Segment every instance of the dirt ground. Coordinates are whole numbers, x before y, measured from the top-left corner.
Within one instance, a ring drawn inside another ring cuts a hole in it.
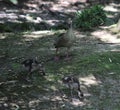
[[[74,32],[76,36],[76,41],[72,47],[70,51],[71,56],[71,60],[67,62],[62,58],[58,63],[52,60],[55,53],[55,49],[53,45],[54,40],[56,33],[59,33],[64,30],[51,30],[52,25],[57,25],[63,23],[69,17],[73,17],[75,11],[79,9],[83,9],[84,7],[89,6],[89,4],[85,4],[84,1],[78,6],[74,6],[77,0],[70,0],[69,2],[62,0],[58,2],[45,1],[43,2],[36,0],[37,4],[34,4],[33,1],[29,1],[27,4],[23,5],[22,10],[20,7],[5,5],[7,6],[2,5],[0,13],[1,14],[0,18],[1,22],[20,22],[24,20],[28,22],[41,23],[41,21],[45,21],[43,30],[36,31],[32,27],[29,32],[25,32],[13,31],[9,33],[4,32],[0,34],[0,109],[3,110],[119,110],[120,108],[120,79],[120,74],[119,76],[120,68],[120,33],[111,31],[111,25],[102,26],[98,28],[91,32],[83,32],[79,30],[75,30]],[[47,75],[44,77],[40,76],[37,72],[33,75],[33,78],[31,82],[26,82],[23,78],[25,73],[26,72],[22,70],[21,61],[28,58],[34,58],[37,56],[39,60],[44,62],[45,70]],[[68,75],[70,74],[74,74],[78,77],[81,84],[81,88],[84,93],[84,100],[79,101],[76,95],[71,99],[69,90],[64,87],[61,83],[61,79],[64,75]],[[115,22],[114,19],[119,10],[120,4],[111,3],[111,4],[105,6],[104,10],[112,12],[112,15],[108,14],[110,21],[113,20],[112,24]],[[48,10],[44,7],[44,9],[38,8],[42,4],[49,6],[52,12]],[[62,56],[65,52],[65,49],[60,50]],[[47,27],[51,29],[45,28]]]
[[[60,0],[52,0],[54,1],[46,0],[33,0],[35,1],[30,0],[20,1],[17,5],[14,5],[11,3],[3,1],[0,1],[0,25],[4,24],[7,27],[1,26],[1,32],[5,30],[6,31],[11,32],[18,31],[16,32],[23,30],[21,31],[25,31],[27,29],[32,31],[35,30],[41,30],[60,29],[66,29],[66,22],[70,16],[71,19],[72,17],[73,19],[76,11],[80,11],[93,5],[100,2],[91,1],[93,2],[87,3],[86,0],[78,1],[80,0],[66,0],[68,1]],[[118,20],[117,16],[119,12],[119,2],[117,2],[113,0],[113,2],[108,3],[110,4],[105,4],[105,9],[108,14],[110,19],[108,23],[110,26],[110,24],[114,24]]]

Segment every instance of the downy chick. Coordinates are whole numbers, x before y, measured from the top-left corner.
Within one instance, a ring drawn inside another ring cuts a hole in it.
[[[80,88],[80,83],[78,79],[76,77],[72,76],[64,76],[66,77],[62,78],[62,81],[65,86],[70,89],[72,98],[73,96],[73,92],[71,91],[76,90],[77,90],[79,99],[83,99],[83,95],[84,97],[82,90]]]
[[[31,78],[32,72],[37,71],[41,73],[39,74],[45,75],[45,71],[44,66],[35,59],[27,59],[25,60],[21,63],[28,72],[28,76],[30,76]]]

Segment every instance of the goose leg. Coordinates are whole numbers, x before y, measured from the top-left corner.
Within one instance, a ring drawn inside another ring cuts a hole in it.
[[[32,65],[31,63],[28,68],[28,73],[26,78],[27,80],[31,78]]]
[[[71,88],[71,96],[73,99],[73,93]]]
[[[55,55],[54,60],[57,61],[59,60],[58,53],[58,48],[56,48],[56,52]]]
[[[78,89],[78,96],[80,100],[83,100],[84,95],[83,94],[83,93],[79,87]]]
[[[65,60],[69,60],[70,59],[69,54],[69,48],[67,48],[66,56]]]
[[[71,89],[70,87],[70,91],[71,95],[70,101],[72,101],[73,97],[72,87]]]
[[[28,73],[25,79],[27,82],[31,82],[32,76],[31,72],[28,72]]]

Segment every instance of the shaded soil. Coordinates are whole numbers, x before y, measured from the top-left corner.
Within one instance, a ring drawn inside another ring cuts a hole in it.
[[[72,1],[70,0],[65,1],[63,0],[57,0],[53,1],[45,0],[47,1],[37,0],[33,0],[35,1],[30,0],[26,0],[24,1],[20,1],[17,5],[13,5],[12,3],[4,1],[0,1],[0,24],[1,32],[12,32],[25,31],[41,30],[60,29],[66,29],[67,27],[66,21],[67,21],[69,17],[73,19],[76,11],[80,11],[91,6],[92,5],[99,3],[100,2],[91,1],[93,2],[86,2],[86,0],[79,1],[77,0]],[[119,9],[119,3],[114,2],[111,1],[109,5],[114,8]],[[115,18],[115,17],[118,12],[116,11],[112,12],[110,11],[107,13],[112,13],[112,15],[110,18],[114,18],[112,16]],[[113,19],[112,23],[114,23],[114,20]],[[106,4],[105,6],[107,6]],[[109,21],[111,22],[111,20]]]
[[[66,2],[58,6],[58,2],[51,2],[49,1],[39,2],[36,0],[37,4],[32,3],[29,0],[26,5],[23,1],[22,8],[17,7],[12,5],[3,5],[1,7],[1,22],[5,23],[9,21],[12,23],[18,22],[25,20],[25,22],[30,22],[30,32],[18,32],[20,28],[16,27],[17,33],[1,33],[0,36],[0,110],[63,110],[119,110],[120,108],[120,79],[120,73],[119,75],[120,67],[120,33],[113,33],[109,27],[101,27],[96,29],[92,32],[82,32],[78,30],[74,31],[76,36],[76,41],[70,50],[70,61],[64,61],[65,52],[64,48],[60,50],[60,59],[57,63],[53,59],[55,53],[55,49],[53,45],[54,40],[56,36],[56,33],[60,33],[65,30],[60,30],[56,31],[52,30],[44,31],[50,26],[57,25],[56,22],[60,23],[65,21],[69,15],[71,18],[77,8],[83,9],[86,4],[83,3],[79,5],[84,7],[81,8],[73,6],[75,8],[67,7],[70,5],[75,3],[72,2],[65,7]],[[44,62],[46,76],[42,77],[38,72],[34,72],[33,79],[29,82],[25,80],[25,76],[27,72],[22,68],[21,62],[25,59],[30,58],[34,58],[37,57],[39,61]],[[74,91],[74,98],[71,98],[69,89],[65,88],[62,84],[61,79],[64,75],[68,75],[72,74],[78,77],[81,84],[81,88],[84,93],[84,100],[79,100],[76,94],[76,91]],[[44,26],[40,29],[46,29],[42,31],[34,31],[33,21],[34,22],[42,23],[40,22],[45,20],[45,24],[49,24],[45,27]],[[55,15],[48,10],[44,6],[43,10],[37,7],[43,3],[48,5],[52,11],[56,11],[54,12],[61,16]],[[116,6],[118,8],[120,4],[114,5],[110,5],[110,7]],[[119,12],[115,11],[113,15]],[[54,3],[56,4],[50,6],[49,5]],[[108,10],[109,6],[105,8]],[[111,18],[114,16],[110,16]]]
[[[10,33],[6,34],[1,34],[0,47],[1,45],[0,66],[0,109],[4,110],[10,110],[20,109],[24,110],[28,109],[33,109],[40,110],[38,109],[47,110],[57,110],[61,109],[64,110],[68,109],[72,110],[73,109],[77,110],[79,109],[84,110],[106,109],[112,110],[115,109],[119,109],[119,102],[120,104],[119,96],[120,84],[119,80],[120,52],[120,45],[119,38],[117,38],[117,35],[112,35],[108,30],[102,29],[104,30],[97,30],[91,33],[89,32],[84,33],[84,32],[75,31],[76,41],[72,47],[70,51],[71,56],[71,60],[67,62],[64,59],[64,53],[65,49],[61,49],[61,54],[60,52],[61,57],[60,61],[56,62],[53,60],[55,50],[53,44],[56,32],[48,31],[28,32],[30,33],[14,34]],[[32,81],[28,83],[25,79],[25,75],[26,73],[20,64],[23,59],[31,58],[35,58],[37,56],[40,61],[44,62],[45,69],[46,75],[45,77],[40,76],[38,72],[34,72]],[[64,75],[68,75],[73,74],[77,76],[81,83],[81,87],[83,91],[85,96],[83,101],[79,101],[76,95],[76,92],[74,92],[74,97],[71,103],[70,93],[69,89],[66,89],[61,83],[61,79]],[[111,36],[116,40],[109,41]]]

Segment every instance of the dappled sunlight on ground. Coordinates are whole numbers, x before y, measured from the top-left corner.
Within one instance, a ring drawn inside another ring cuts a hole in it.
[[[49,108],[52,110],[62,109],[65,110],[70,110],[74,109],[75,110],[79,109],[84,110],[89,110],[90,106],[94,110],[99,107],[99,102],[103,103],[105,99],[105,101],[109,100],[109,98],[111,102],[113,96],[116,103],[119,103],[117,90],[119,93],[119,84],[117,84],[118,80],[113,79],[109,76],[117,74],[113,71],[110,71],[111,66],[110,65],[115,63],[113,57],[109,56],[105,56],[107,63],[104,64],[104,56],[100,57],[101,58],[99,61],[99,57],[94,58],[94,55],[91,59],[88,57],[99,51],[102,52],[101,48],[97,42],[103,43],[107,42],[103,40],[98,40],[99,32],[96,34],[96,32],[90,33],[76,32],[77,40],[71,50],[72,54],[74,50],[74,54],[69,62],[65,62],[62,58],[61,60],[57,62],[51,61],[45,62],[46,74],[47,74],[44,78],[40,76],[35,76],[30,84],[25,84],[20,82],[16,79],[14,83],[14,79],[14,75],[19,74],[20,63],[21,59],[17,59],[22,56],[21,55],[25,58],[30,58],[26,55],[30,54],[30,57],[37,56],[43,60],[41,56],[49,58],[52,58],[54,50],[47,48],[53,48],[53,43],[55,35],[55,31],[35,31],[30,33],[22,33],[22,35],[12,36],[4,36],[8,40],[8,44],[12,42],[13,45],[9,48],[13,51],[9,55],[9,62],[3,62],[0,73],[3,74],[3,72],[6,73],[13,78],[8,79],[8,83],[3,77],[3,83],[1,80],[0,87],[2,84],[2,89],[0,100],[4,103],[0,104],[6,104],[6,106],[11,106],[15,108],[27,109],[33,109],[40,110],[38,109],[48,110]],[[81,85],[81,89],[84,94],[84,100],[80,101],[77,96],[76,90],[73,99],[70,95],[70,90],[65,88],[61,83],[61,77],[65,75],[71,74],[73,73],[77,73]],[[104,71],[107,76],[102,75],[103,70],[99,71],[93,69],[99,69],[99,67],[96,68],[96,62],[104,66],[101,68],[106,68],[109,72]],[[26,39],[30,40],[32,45],[31,48],[26,47],[31,43],[26,41]],[[103,49],[107,50],[106,49],[105,45],[101,44]],[[2,51],[7,47],[3,45]],[[119,66],[119,61],[115,66]],[[98,77],[94,75],[95,72],[99,77]],[[112,104],[113,107],[118,104]],[[110,48],[111,45],[106,45]],[[103,31],[101,37],[105,32]],[[1,45],[3,39],[1,39]],[[18,45],[20,41],[21,45]],[[16,59],[10,59],[16,57]],[[9,68],[11,71],[9,74]],[[102,77],[100,80],[99,76]],[[111,47],[114,49],[116,47]],[[63,31],[59,31],[60,33]],[[26,50],[29,49],[29,51]],[[106,91],[109,90],[109,92]],[[6,93],[3,92],[6,91]],[[109,95],[109,97],[106,96]],[[101,105],[102,106],[105,104]]]
[[[0,35],[0,39],[5,39],[7,37],[4,35]]]
[[[44,31],[38,31],[28,32],[24,33],[23,37],[27,39],[29,39],[33,38],[33,40],[44,37],[51,36],[56,36],[54,34],[58,32],[52,31],[44,30],[46,31],[42,30]],[[65,30],[59,30],[58,33],[65,32]]]
[[[118,12],[119,12],[119,9],[117,9],[117,6],[120,6],[119,4],[116,4],[112,3],[108,6],[105,6],[104,9],[105,11]],[[116,6],[116,7],[115,8],[115,6]]]
[[[83,106],[87,104],[83,101],[79,101],[81,100],[74,98],[73,98],[71,103],[70,101],[71,104],[77,107],[79,106]]]
[[[29,33],[27,35],[27,33],[22,36],[26,38],[26,39],[33,38],[35,38],[33,40],[37,38],[45,37],[47,35],[51,35],[55,34],[51,31],[39,31],[35,32]]]
[[[98,29],[94,31],[88,31],[84,32],[80,30],[75,30],[74,32],[76,36],[76,41],[70,50],[71,57],[70,61],[65,61],[63,54],[65,54],[65,49],[60,50],[60,55],[63,56],[59,61],[55,62],[52,58],[54,58],[55,50],[54,45],[53,45],[55,37],[61,33],[65,32],[65,30],[59,30],[48,28],[48,31],[36,31],[32,30],[33,24],[36,23],[35,25],[42,22],[48,23],[50,26],[63,23],[68,17],[72,17],[73,12],[75,12],[80,9],[81,11],[85,6],[85,0],[81,0],[80,3],[74,3],[79,0],[66,0],[68,1],[61,0],[55,1],[45,0],[36,0],[39,4],[30,3],[26,3],[26,6],[29,6],[29,9],[19,10],[16,6],[15,9],[11,9],[12,7],[7,8],[3,8],[0,12],[0,17],[1,23],[8,21],[13,22],[27,22],[34,23],[30,26],[31,28],[26,32],[20,32],[16,31],[12,33],[6,33],[0,34],[0,110],[119,110],[120,98],[120,79],[119,70],[120,62],[119,58],[120,46],[120,39],[118,35],[106,30],[106,28]],[[27,72],[22,69],[21,61],[25,59],[38,57],[39,61],[44,63],[45,68],[46,76],[40,76],[38,72],[34,72],[31,80],[27,82],[24,75]],[[76,78],[78,76],[81,85],[81,89],[84,94],[84,100],[80,100],[77,96],[77,92],[73,90],[73,97],[71,97],[70,90],[63,86],[61,78],[66,75],[70,75],[71,74],[75,74]],[[119,4],[111,3],[109,6],[105,5],[105,10],[114,13],[109,15],[113,17],[119,10]],[[51,13],[45,6],[44,9],[40,8],[40,7],[43,2],[46,4],[53,13]],[[9,29],[12,27],[8,25]],[[15,26],[19,26],[16,23]],[[25,25],[22,25],[22,29]]]
[[[97,38],[98,38],[102,41],[108,43],[120,43],[120,39],[115,35],[113,35],[110,33],[104,30],[100,31],[102,30],[97,30],[99,31],[92,32],[91,35],[92,35]]]
[[[79,79],[82,83],[83,84],[89,87],[92,85],[99,85],[101,82],[96,79],[94,75],[90,75],[82,78],[79,78]]]

